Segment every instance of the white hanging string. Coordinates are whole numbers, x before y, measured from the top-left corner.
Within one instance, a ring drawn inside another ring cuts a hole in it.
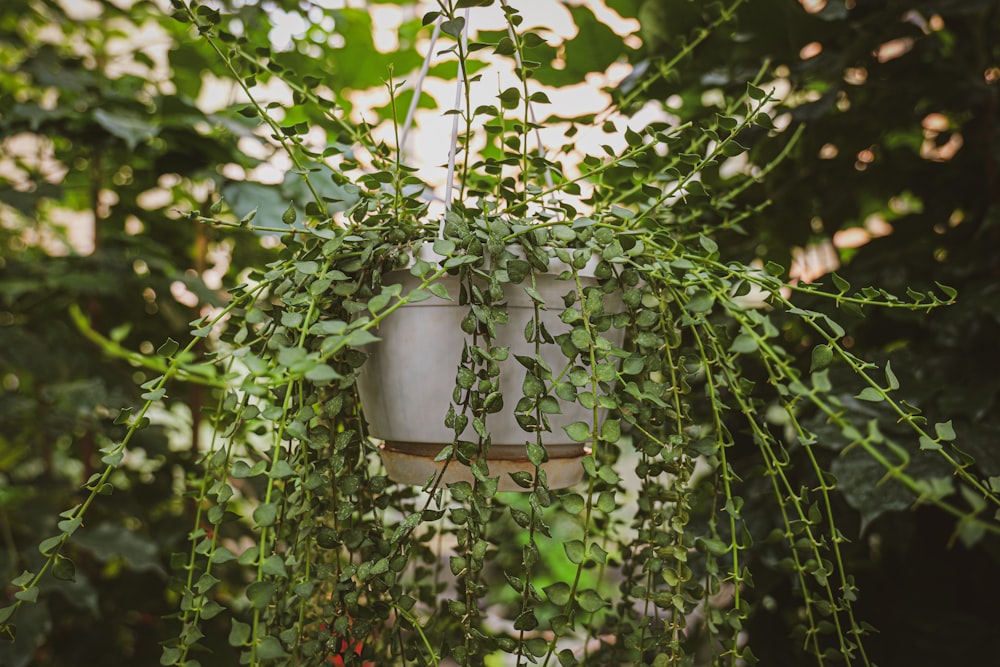
[[[464,64],[460,59],[457,78],[455,101],[453,107],[454,111],[446,181],[445,200],[446,213],[450,210],[452,201],[452,194],[454,183],[455,166],[458,147],[458,127],[461,114],[462,95],[465,79],[465,71]],[[460,40],[461,53],[467,53],[470,9],[466,7],[464,19],[464,24]],[[439,237],[444,238],[445,217],[442,217],[439,227]]]
[[[460,61],[457,77],[453,117],[444,200],[446,213],[451,207],[458,147],[458,132],[465,79],[465,69]],[[424,59],[414,87],[414,92],[401,130],[398,150],[403,154],[418,105],[436,43],[439,38],[445,16],[441,14],[435,23],[427,53]],[[466,54],[468,41],[470,8],[465,8],[464,23],[460,38],[462,52]],[[534,131],[536,139],[538,155],[544,157],[545,151],[539,127],[535,127]],[[525,100],[530,120],[535,126],[539,125],[531,100]],[[553,180],[549,169],[544,169],[545,183],[550,190],[553,186]],[[519,52],[515,50],[514,55],[516,67],[523,72],[522,60]],[[517,40],[512,27],[508,22],[507,29],[511,41]],[[439,238],[444,236],[444,217],[439,226]]]
[[[418,106],[422,91],[423,84],[427,75],[435,46],[441,31],[442,17],[438,17],[434,27],[426,55],[424,59],[414,87],[414,95],[409,106],[400,135],[398,150],[402,156],[405,154],[405,149],[409,132],[411,128],[416,110]]]

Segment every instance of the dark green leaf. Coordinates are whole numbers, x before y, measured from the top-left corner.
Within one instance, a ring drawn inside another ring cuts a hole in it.
[[[579,421],[563,427],[564,430],[569,437],[576,442],[585,442],[591,439],[591,432],[590,427],[585,422]]]

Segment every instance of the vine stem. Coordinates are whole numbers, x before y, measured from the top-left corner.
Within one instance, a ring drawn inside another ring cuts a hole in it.
[[[3,609],[0,619],[0,633],[9,632],[9,623],[25,601],[33,601],[28,591],[35,590],[44,575],[60,556],[61,551],[70,538],[82,525],[86,513],[101,493],[112,473],[117,468],[136,433],[147,425],[146,415],[153,405],[161,400],[166,392],[166,385],[177,373],[182,365],[182,359],[189,355],[200,341],[198,337],[193,338],[180,352],[175,350],[161,375],[143,385],[147,392],[143,394],[144,402],[138,413],[132,418],[126,410],[118,417],[128,424],[126,433],[118,444],[102,449],[104,469],[101,473],[94,473],[84,486],[89,492],[82,503],[60,515],[66,520],[59,522],[60,534],[42,542],[39,549],[45,559],[38,572],[22,575],[21,595],[15,594],[15,603]],[[213,325],[223,320],[241,301],[235,299],[209,323]],[[76,308],[80,317],[84,317],[75,304],[71,309]]]

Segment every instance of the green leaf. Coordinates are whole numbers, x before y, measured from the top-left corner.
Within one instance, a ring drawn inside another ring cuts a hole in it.
[[[935,281],[935,283],[940,290],[947,296],[949,300],[953,300],[957,297],[958,293],[956,289]]]
[[[457,39],[459,38],[463,31],[465,24],[465,19],[460,16],[452,20],[445,21],[441,23],[441,31]]]
[[[258,527],[266,527],[274,524],[278,513],[278,505],[275,503],[266,503],[258,506],[253,513],[253,518]]]
[[[935,424],[935,430],[937,435],[940,440],[949,441],[955,440],[957,436],[953,428],[951,420],[944,422]]]
[[[612,485],[616,484],[620,481],[620,477],[611,465],[602,465],[597,472],[599,478],[607,483]]]
[[[837,290],[842,294],[846,293],[850,290],[851,286],[849,282],[834,272],[831,274],[831,278]]]
[[[34,579],[35,575],[32,571],[24,570],[20,575],[13,579],[12,579],[10,583],[15,586],[21,587],[25,587]],[[47,552],[42,551],[43,554]]]
[[[521,97],[520,91],[514,87],[510,87],[502,91],[498,96],[502,107],[506,109],[514,109],[518,107]]]
[[[812,383],[815,390],[821,392],[829,392],[832,388],[832,384],[829,378],[829,370],[825,369],[820,371],[812,372],[811,377]]]
[[[101,458],[101,462],[108,466],[112,467],[116,467],[120,464],[124,457],[124,451],[118,451],[106,455]]]
[[[742,333],[737,336],[729,347],[729,351],[738,354],[747,354],[755,352],[758,348],[758,343],[752,335],[747,333]]]
[[[40,553],[46,556],[50,555],[53,551],[63,543],[64,539],[63,533],[46,539],[39,544],[38,549]]]
[[[290,202],[288,206],[282,215],[281,218],[282,223],[289,226],[293,225],[296,221],[297,217],[297,213],[293,202]]]
[[[747,83],[747,96],[754,100],[760,101],[767,97],[767,93],[762,89],[750,83]]]
[[[74,582],[76,573],[73,561],[60,555],[53,564],[52,569],[53,575],[57,580]]]
[[[320,270],[320,265],[318,262],[310,260],[306,260],[304,261],[299,261],[294,263],[296,270],[301,273],[310,276],[318,274]]]
[[[230,646],[239,647],[247,645],[251,635],[251,626],[235,619],[231,619],[231,629],[228,638],[228,642]]]
[[[704,313],[711,310],[715,302],[714,297],[708,292],[704,290],[697,290],[691,297],[685,307],[686,310],[693,313]]]
[[[534,466],[541,466],[545,459],[545,448],[535,442],[529,441],[527,444],[527,452],[529,460]]]
[[[242,227],[249,225],[253,221],[257,214],[258,209],[259,208],[255,207],[240,219],[239,224]]]
[[[577,598],[577,602],[584,611],[591,612],[595,612],[604,607],[610,604],[604,600],[596,590],[590,589],[586,589],[579,592]]]
[[[58,522],[57,526],[60,531],[68,535],[72,535],[82,524],[82,516],[78,516],[71,519],[66,519]]]
[[[330,366],[326,364],[320,364],[309,369],[305,374],[305,378],[314,382],[325,384],[343,377]]]
[[[559,581],[542,588],[551,602],[558,606],[565,606],[570,600],[571,588],[569,584]]]
[[[576,327],[570,333],[570,339],[574,346],[579,350],[583,351],[588,350],[591,343],[591,339],[590,335],[584,327]]]
[[[561,498],[561,503],[565,511],[572,515],[576,515],[583,511],[585,504],[585,500],[581,495],[574,493],[569,493]]]
[[[168,337],[168,338],[157,350],[157,354],[162,357],[170,357],[174,355],[179,348],[179,344],[173,339]]]
[[[282,479],[294,476],[297,474],[296,472],[286,460],[282,459],[277,461],[267,475],[272,479]]]
[[[247,588],[246,594],[251,606],[255,609],[261,610],[267,607],[270,603],[277,586],[273,582],[261,581],[257,581],[250,584]]]
[[[575,442],[585,442],[591,439],[591,432],[590,427],[586,422],[578,421],[563,427],[566,434]]]
[[[575,564],[579,564],[583,562],[586,552],[584,543],[579,540],[571,540],[564,543],[564,550],[568,559]]]
[[[718,250],[718,244],[713,240],[703,235],[699,235],[699,242],[703,249],[710,255],[715,254]]]
[[[372,314],[376,314],[386,308],[389,304],[391,300],[391,295],[383,292],[372,297],[368,303],[368,309]]]
[[[429,284],[427,289],[433,294],[438,297],[449,301],[453,300],[444,284],[437,282]]]
[[[526,374],[522,384],[522,391],[523,395],[529,398],[536,398],[543,395],[545,392],[545,385],[540,379],[530,372]]]
[[[885,374],[887,383],[890,390],[895,390],[899,388],[900,384],[896,376],[891,368],[891,362],[887,361],[885,368]]]
[[[621,430],[620,420],[614,419],[606,419],[602,425],[601,430],[601,440],[610,443],[617,443],[620,439],[622,435]]]
[[[227,548],[219,545],[212,553],[210,560],[213,564],[221,564],[236,560],[236,556]]]
[[[39,593],[39,589],[36,585],[28,588],[15,592],[14,597],[18,600],[25,602],[33,603],[37,601]]]
[[[132,411],[132,407],[128,407],[122,409],[114,420],[114,424],[119,425],[126,424],[131,416]]]
[[[833,353],[832,349],[829,345],[823,344],[814,347],[811,356],[811,363],[810,370],[811,372],[825,369],[829,366],[833,359]]]
[[[256,654],[259,659],[264,660],[275,660],[289,656],[277,638],[268,636],[264,636],[261,640],[257,648]]]
[[[708,538],[699,538],[698,543],[705,548],[707,552],[715,556],[722,556],[728,553],[732,545],[727,544],[721,540],[716,538],[706,537]]]
[[[884,400],[883,394],[877,389],[873,387],[867,387],[856,396],[857,399],[870,402],[880,402]]]
[[[273,554],[265,559],[261,567],[261,571],[267,576],[286,577],[287,573],[284,563],[281,557],[277,554]]]
[[[143,393],[140,397],[144,400],[152,402],[158,401],[162,399],[166,394],[166,389],[162,387],[161,388],[151,391]]]
[[[527,631],[534,630],[538,625],[538,621],[533,611],[533,610],[528,609],[517,616],[513,626],[516,631]]]

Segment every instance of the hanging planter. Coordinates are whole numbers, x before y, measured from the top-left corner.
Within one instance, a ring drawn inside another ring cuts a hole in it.
[[[448,415],[460,412],[463,350],[478,345],[468,323],[473,311],[463,298],[463,278],[457,273],[442,276],[432,297],[402,306],[383,321],[378,332],[380,341],[368,347],[369,356],[358,377],[358,388],[371,435],[383,441],[381,456],[390,478],[402,483],[422,485],[439,475],[441,484],[473,480],[472,468],[448,455],[463,443],[485,440],[472,458],[485,457],[490,477],[499,477],[499,491],[522,491],[526,488],[515,481],[518,473],[536,474],[528,449],[533,442],[545,447],[545,459],[538,467],[546,473],[548,488],[564,488],[580,481],[583,475],[582,459],[590,453],[588,442],[573,438],[572,424],[592,422],[595,414],[568,395],[565,381],[561,393],[551,392],[538,415],[533,415],[512,398],[544,391],[533,386],[524,361],[539,357],[553,377],[567,375],[569,360],[559,341],[568,338],[571,326],[563,320],[567,302],[576,300],[577,289],[598,288],[597,257],[593,256],[578,270],[557,258],[549,257],[545,272],[525,261],[523,247],[513,246],[498,268],[512,281],[501,284],[507,322],[496,325],[492,345],[507,350],[505,358],[497,360],[500,406],[489,405],[490,414],[484,414],[486,439],[475,432],[474,419],[461,420],[465,428],[455,428]],[[403,295],[420,287],[422,279],[406,268],[383,276],[383,285],[401,285]],[[621,295],[614,291],[601,299],[604,313],[613,313],[621,309]],[[624,330],[608,327],[600,336],[616,347],[622,346]],[[446,260],[425,244],[414,255],[431,262]],[[483,291],[489,288],[484,270],[468,283]],[[547,342],[529,342],[539,326],[552,337]],[[603,316],[604,324],[610,323],[610,315]],[[606,411],[598,410],[601,421]]]

